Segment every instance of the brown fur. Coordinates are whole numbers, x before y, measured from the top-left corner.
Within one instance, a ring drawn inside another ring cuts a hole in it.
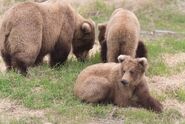
[[[131,11],[125,10],[120,8],[120,9],[115,10],[110,18],[110,19],[107,24],[101,25],[99,26],[103,28],[99,28],[100,32],[99,40],[103,39],[103,36],[104,32],[105,34],[105,36],[104,37],[107,44],[107,61],[110,62],[117,62],[117,57],[121,54],[129,55],[133,57],[135,57],[139,39],[140,33],[140,25],[138,20],[134,13],[130,12]],[[101,31],[102,29],[102,33]],[[107,28],[104,28],[105,27]]]
[[[145,75],[145,71],[147,67],[147,59],[143,58],[134,59],[129,56],[120,55],[119,58],[120,63],[107,63],[103,64],[103,63],[92,65],[83,70],[80,74],[79,74],[74,87],[74,94],[78,97],[83,101],[93,103],[105,102],[110,101],[114,104],[122,107],[129,106],[132,102],[132,98],[136,96],[137,97],[137,101],[136,102],[140,105],[148,109],[151,109],[155,111],[160,112],[162,111],[162,104],[151,96],[146,82]]]
[[[106,24],[100,24],[102,25],[98,25],[99,34],[98,37],[99,42],[101,47],[100,51],[102,63],[103,61],[104,63],[107,62],[107,43],[105,42],[107,42],[105,38],[106,26]]]
[[[107,42],[105,38],[105,36],[106,28],[107,24],[100,24],[98,26],[99,32],[98,39],[101,47],[100,49],[102,63],[103,61],[104,63],[107,62]],[[142,42],[144,41],[139,40],[137,48],[135,57],[138,58],[144,57],[147,58],[147,49],[144,43]]]
[[[38,64],[42,62],[43,58],[46,54],[50,54],[50,65],[53,66],[63,63],[67,58],[71,48],[71,44],[75,49],[77,45],[81,54],[88,53],[88,50],[93,47],[95,34],[94,29],[95,26],[93,21],[85,19],[77,13],[74,10],[70,5],[63,1],[58,0],[53,2],[45,2],[41,3],[27,2],[21,3],[16,5],[7,11],[4,15],[3,21],[0,30],[0,35],[1,51],[3,55],[3,58],[8,68],[16,68],[22,72],[20,73],[26,73],[27,67],[31,65]],[[77,49],[74,54],[76,55],[80,52]],[[86,56],[84,56],[79,59],[85,59]],[[25,69],[22,69],[22,64]]]

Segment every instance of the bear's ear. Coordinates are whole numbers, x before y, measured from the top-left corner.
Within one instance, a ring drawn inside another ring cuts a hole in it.
[[[92,31],[91,26],[89,23],[85,22],[83,24],[82,22],[81,30],[85,33],[90,33]]]
[[[144,57],[140,58],[137,59],[139,63],[140,64],[146,69],[148,65],[148,62],[146,58]]]
[[[107,24],[105,23],[100,23],[102,24],[98,24],[98,29],[99,31],[106,30],[106,28]]]
[[[118,58],[117,58],[119,63],[124,62],[122,61],[126,61],[124,60],[130,56],[124,55],[119,55]]]
[[[90,18],[88,19],[89,21],[93,26],[94,28],[96,25],[96,23]]]

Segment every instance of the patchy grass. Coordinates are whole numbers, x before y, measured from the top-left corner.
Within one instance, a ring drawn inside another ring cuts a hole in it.
[[[184,19],[185,21],[185,13],[182,12],[178,7],[180,3],[180,1],[174,0],[166,1],[168,0],[151,0],[150,2],[146,2],[146,4],[142,4],[143,6],[144,7],[140,7],[136,12],[136,16],[137,15],[141,23],[141,27],[146,30],[152,30],[156,29],[171,30],[175,31],[184,32],[185,30],[181,27],[185,24]]]
[[[185,102],[185,89],[183,88],[177,90],[175,95],[177,98],[179,100],[183,102]]]
[[[89,104],[83,103],[79,100],[73,95],[73,86],[76,78],[80,71],[87,66],[93,64],[100,62],[99,54],[97,54],[93,57],[90,60],[84,63],[81,63],[74,60],[70,60],[64,65],[57,69],[51,69],[46,65],[41,66],[29,69],[29,76],[26,78],[16,73],[12,72],[5,74],[0,74],[0,93],[1,97],[8,97],[17,100],[22,104],[28,108],[33,109],[43,109],[50,108],[53,112],[46,114],[47,121],[53,123],[80,124],[78,123],[84,124],[95,120],[104,119],[106,120],[111,119],[111,120],[118,119],[123,119],[126,124],[137,123],[153,124],[157,123],[162,124],[172,124],[181,120],[184,121],[182,115],[176,110],[165,110],[164,113],[158,114],[149,111],[144,109],[130,108],[117,108],[111,116],[110,115],[115,107],[115,106],[108,104],[109,105],[93,104]],[[31,121],[23,118],[23,119],[11,123],[30,123],[34,122],[43,123],[38,117]],[[176,98],[183,102],[184,96],[184,91],[178,91]],[[154,93],[152,94],[161,100],[168,98],[168,96],[158,96]],[[155,57],[149,52],[151,58]],[[160,70],[162,70],[159,66]],[[173,98],[175,97],[169,96]]]
[[[169,67],[165,62],[163,58],[163,56],[165,53],[169,53],[173,54],[178,53],[185,52],[185,39],[183,38],[178,39],[177,37],[169,36],[167,37],[158,38],[152,41],[148,42],[146,42],[147,48],[148,50],[150,67],[148,73],[150,76],[155,75],[160,75],[167,76],[173,74],[177,72],[182,71],[185,69],[185,64],[183,63],[181,63],[177,65],[174,67]]]
[[[107,21],[114,10],[115,9],[113,5],[110,5],[105,2],[106,1],[100,0],[95,0],[91,1],[88,5],[83,5],[78,8],[79,13],[85,17],[90,17],[98,23],[106,22]]]
[[[149,0],[151,1],[141,0],[140,2],[136,1],[134,5],[134,1],[130,1],[126,0],[125,1],[121,1],[118,3],[120,7],[133,11],[137,16],[141,24],[141,29],[146,30],[152,31],[156,29],[169,30],[180,32],[185,32],[185,29],[183,28],[185,24],[185,13],[180,10],[179,8],[179,4],[180,6],[182,0],[179,1],[175,0],[169,0],[171,1],[163,0]],[[92,18],[96,23],[100,23],[108,21],[112,13],[115,9],[115,5],[110,3],[103,0],[93,0],[88,4],[79,6],[77,10],[83,15],[83,16]]]
[[[62,67],[55,70],[54,69],[50,69],[47,65],[34,68],[29,71],[29,76],[30,77],[26,78],[13,72],[5,74],[5,75],[1,74],[0,77],[0,92],[2,96],[11,97],[15,99],[19,99],[21,103],[22,103],[27,107],[35,109],[40,109],[44,108],[49,107],[55,102],[60,101],[67,102],[74,98],[68,97],[73,95],[73,84],[75,79],[81,70],[85,67],[93,63],[96,63],[100,61],[99,56],[95,56],[95,58],[90,61],[86,63],[82,63],[74,61],[70,61],[68,62],[63,66]]]
[[[82,69],[90,65],[100,62],[100,57],[98,53],[87,61],[83,63],[78,62],[74,60],[69,60],[62,66],[56,69],[51,69],[46,64],[41,66],[29,69],[29,76],[25,78],[18,74],[11,72],[4,74],[0,73],[0,97],[12,99],[17,101],[21,104],[30,109],[50,109],[51,111],[47,113],[44,122],[72,124],[85,124],[93,122],[101,123],[101,120],[106,120],[110,122],[117,120],[123,120],[125,124],[139,123],[150,124],[164,124],[185,123],[184,117],[176,108],[172,109],[165,109],[163,113],[159,114],[143,109],[135,108],[119,108],[109,104],[108,105],[96,104],[87,104],[82,102],[73,95],[73,86],[76,78]],[[185,26],[185,15],[175,8],[177,3],[173,0],[172,1],[166,0],[159,0],[163,3],[159,4],[159,1],[152,0],[147,4],[134,11],[140,20],[142,29],[146,30],[163,29],[178,31],[185,31],[184,24]],[[182,72],[185,68],[185,63],[180,63],[174,67],[170,67],[164,62],[163,55],[167,53],[173,54],[185,52],[185,39],[173,36],[165,36],[163,37],[154,39],[154,40],[146,42],[149,54],[149,69],[146,76],[152,77],[157,75],[160,76],[170,76],[174,74]],[[80,13],[86,17],[90,17],[98,23],[105,22],[107,21],[114,10],[115,7],[102,0],[95,0],[86,5],[80,5],[77,9]],[[161,101],[172,98],[181,102],[185,102],[185,92],[183,87],[179,89],[166,91],[159,94],[152,92],[152,95],[159,99]],[[27,123],[43,123],[42,118],[34,117],[36,118],[22,118],[19,120],[14,119],[6,120],[6,115],[4,120],[0,118],[0,123],[7,121],[12,124]],[[1,12],[8,8],[3,8]],[[8,7],[10,3],[6,3]]]

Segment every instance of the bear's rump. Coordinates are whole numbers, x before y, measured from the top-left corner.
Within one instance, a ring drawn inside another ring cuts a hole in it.
[[[36,58],[39,53],[41,47],[42,35],[42,27],[41,25],[37,26],[32,25],[26,26],[21,24],[12,28],[11,32],[10,33],[6,42],[8,43],[6,43],[8,47],[8,51],[10,54],[11,55],[17,58],[23,60],[21,61],[25,60],[26,63],[32,63],[34,62]]]
[[[106,78],[99,77],[95,76],[90,76],[92,77],[89,77],[80,84],[80,89],[77,89],[76,91],[76,95],[82,99],[80,100],[83,100],[87,102],[94,102],[92,103],[98,102],[102,102],[108,98],[108,95],[111,87],[110,84]]]

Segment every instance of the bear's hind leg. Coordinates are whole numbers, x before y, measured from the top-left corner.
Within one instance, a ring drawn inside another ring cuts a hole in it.
[[[27,69],[28,71],[27,66],[23,61],[18,60],[20,59],[13,58],[12,61],[12,65],[14,70],[19,71],[19,73],[23,75],[24,76],[28,75],[27,74]]]
[[[120,48],[121,46],[120,50],[120,54],[127,55],[134,57],[135,57],[136,51],[135,45],[121,45]]]
[[[76,93],[77,96],[80,97],[81,100],[89,103],[93,103],[106,102],[111,100],[109,98],[110,92],[111,87],[107,79],[99,77],[93,76],[88,78],[87,78],[80,87]]]
[[[1,51],[1,53],[3,60],[5,63],[6,67],[6,71],[10,71],[12,69],[11,62],[11,56],[5,52],[3,51]]]
[[[110,41],[109,44],[107,40],[107,61],[110,62],[118,62],[117,57],[119,56],[120,52],[120,47],[119,43],[115,41],[116,42]]]
[[[37,66],[43,64],[44,55],[40,54],[39,54],[36,59],[34,65],[35,66]]]
[[[59,66],[65,62],[67,60],[69,52],[70,52],[70,48],[71,46],[65,43],[63,43],[63,44],[58,42],[55,46],[51,53],[50,54],[50,62],[49,62],[51,67],[55,67]]]
[[[36,58],[38,55],[39,48],[33,47],[32,48],[24,46],[26,47],[24,48],[28,51],[22,51],[15,53],[12,57],[12,65],[13,69],[17,69],[17,71],[19,71],[22,75],[26,76],[27,74],[28,69],[26,69],[30,66],[34,65],[34,63],[36,59]]]

